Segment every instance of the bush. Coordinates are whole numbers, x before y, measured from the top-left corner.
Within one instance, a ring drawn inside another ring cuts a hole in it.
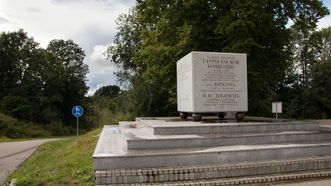
[[[93,119],[94,126],[101,127],[104,125],[118,124],[120,122],[118,121],[129,120],[133,120],[134,116],[131,109],[132,105],[131,95],[126,91],[122,91],[118,96],[113,98],[109,96],[107,97],[93,97],[92,100],[93,105],[92,106],[95,115]]]
[[[0,113],[0,136],[2,136],[10,138],[26,138],[24,137],[31,138],[47,136],[50,136],[52,133],[46,130],[41,126],[31,122],[28,122],[20,121],[14,118],[9,116],[2,113]]]
[[[45,128],[46,130],[51,131],[52,135],[57,136],[67,136],[75,133],[75,131],[72,127],[68,126],[61,126],[64,125],[60,122],[53,122],[51,123],[46,125]]]

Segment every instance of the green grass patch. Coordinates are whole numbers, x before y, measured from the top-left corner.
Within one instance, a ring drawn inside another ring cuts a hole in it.
[[[72,139],[49,142],[40,146],[37,150],[22,166],[22,167],[9,176],[9,180],[16,178],[18,186],[49,185],[94,185],[93,174],[93,164],[92,155],[96,145],[101,129],[99,129],[91,132],[76,139]]]

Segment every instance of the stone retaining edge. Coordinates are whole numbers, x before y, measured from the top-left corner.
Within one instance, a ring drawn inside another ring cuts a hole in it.
[[[188,167],[177,167],[157,168],[135,169],[100,170],[94,172],[96,184],[123,184],[142,183],[145,185],[148,183],[159,183],[159,185],[168,182],[188,181],[201,182],[198,180],[211,179],[250,176],[297,172],[308,171],[315,170],[313,171],[331,169],[331,157],[315,157],[313,158],[297,159],[291,160],[255,162],[246,162],[235,164],[230,164]]]

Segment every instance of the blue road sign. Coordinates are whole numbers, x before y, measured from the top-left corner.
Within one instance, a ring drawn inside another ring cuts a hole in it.
[[[82,107],[80,106],[74,106],[72,109],[72,115],[76,117],[81,117],[83,115],[84,111]]]

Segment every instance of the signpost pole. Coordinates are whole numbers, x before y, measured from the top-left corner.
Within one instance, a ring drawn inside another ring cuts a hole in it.
[[[77,139],[79,136],[79,117],[81,117],[83,115],[84,111],[84,109],[80,106],[74,106],[72,109],[72,114],[75,118],[76,116],[76,123],[77,127],[76,131],[77,133]]]
[[[276,103],[276,119],[278,119],[278,103]]]
[[[77,139],[79,136],[79,119],[78,118],[80,117],[76,117],[77,125]]]

